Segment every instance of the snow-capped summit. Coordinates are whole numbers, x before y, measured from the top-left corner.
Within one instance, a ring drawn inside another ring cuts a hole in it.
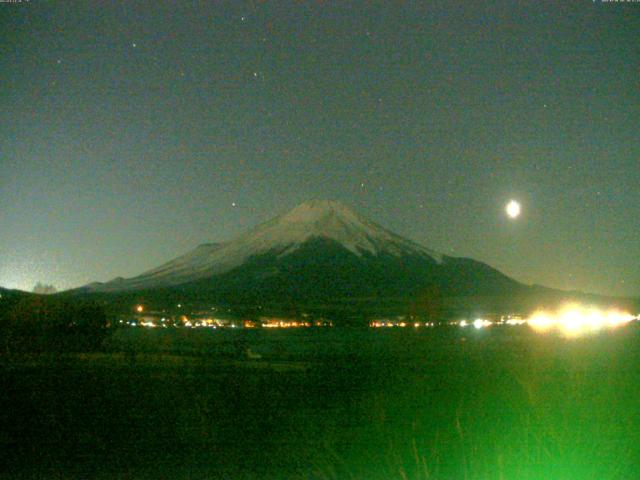
[[[313,200],[301,204],[283,215],[258,226],[238,239],[241,243],[252,246],[252,250],[267,251],[276,248],[287,247],[286,252],[290,252],[306,241],[312,238],[326,238],[337,242],[358,256],[366,252],[375,255],[383,252],[397,256],[408,253],[419,253],[428,255],[435,259],[441,256],[409,240],[403,238],[360,216],[339,202],[328,200]]]
[[[234,240],[219,244],[205,244],[159,267],[132,278],[99,284],[91,284],[90,289],[97,291],[115,291],[177,285],[221,274],[241,265],[252,257],[273,252],[281,257],[294,252],[311,239],[323,239],[335,242],[358,257],[365,255],[373,256],[386,255],[398,257],[407,256],[418,256],[427,258],[432,262],[441,262],[442,256],[414,242],[399,236],[357,214],[339,202],[328,200],[313,200],[301,204],[284,214],[257,226]]]

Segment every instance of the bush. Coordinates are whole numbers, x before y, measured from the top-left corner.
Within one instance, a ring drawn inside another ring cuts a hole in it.
[[[30,295],[5,303],[0,309],[0,334],[3,350],[8,353],[15,351],[41,352],[46,351],[89,351],[99,349],[105,337],[107,324],[105,311],[94,303],[34,295]]]

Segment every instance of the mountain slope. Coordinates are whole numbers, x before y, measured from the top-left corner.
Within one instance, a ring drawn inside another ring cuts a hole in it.
[[[472,260],[445,256],[438,257],[438,261],[420,251],[403,253],[398,256],[384,251],[376,254],[365,252],[358,256],[335,240],[322,237],[315,237],[306,241],[293,251],[285,254],[276,250],[253,256],[241,265],[223,274],[179,286],[183,292],[199,292],[200,296],[221,299],[232,298],[245,302],[268,302],[274,299],[296,303],[298,299],[323,301],[347,298],[414,297],[427,289],[438,295],[493,295],[520,291],[523,286],[487,265]]]
[[[142,302],[166,308],[185,303],[206,307],[212,304],[234,304],[241,308],[271,308],[279,311],[302,306],[324,312],[348,310],[354,314],[365,312],[429,312],[430,317],[439,318],[443,315],[473,315],[480,311],[498,312],[531,311],[543,305],[558,305],[567,301],[584,301],[591,304],[622,305],[621,300],[523,285],[482,262],[443,255],[402,237],[358,215],[337,202],[318,200],[304,203],[285,214],[259,225],[229,242],[203,245],[150,271],[129,279],[119,278],[106,283],[95,283],[59,295],[88,294],[119,308]]]
[[[358,215],[335,201],[317,200],[304,203],[283,215],[256,227],[232,241],[221,244],[206,244],[157,268],[130,279],[117,279],[103,284],[95,283],[85,287],[90,291],[112,291],[135,290],[180,285],[226,273],[242,265],[253,257],[275,252],[280,256],[286,256],[294,252],[311,239],[321,238],[334,241],[356,257],[387,255],[397,258],[405,256],[420,256],[434,263],[440,262],[443,256],[409,240],[405,239]]]
[[[206,244],[157,268],[130,279],[118,279],[102,284],[90,284],[79,291],[118,296],[132,302],[134,298],[154,299],[154,303],[180,303],[186,300],[199,304],[214,302],[261,305],[314,303],[333,306],[342,302],[384,303],[388,300],[413,304],[428,298],[431,305],[446,297],[511,296],[524,292],[528,288],[481,262],[443,255],[402,237],[358,215],[336,201],[310,201],[302,204],[285,214],[256,227],[232,241],[220,244]]]

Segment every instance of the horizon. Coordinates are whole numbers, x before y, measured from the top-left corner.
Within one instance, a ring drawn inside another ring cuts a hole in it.
[[[305,207],[311,207],[316,208],[319,204],[324,204],[329,209],[338,208],[349,213],[353,213],[359,217],[359,213],[348,206],[339,201],[331,199],[314,198],[305,201],[284,212],[264,221],[260,222],[232,239],[222,242],[208,242],[197,245],[191,250],[182,253],[180,256],[191,252],[201,247],[208,246],[222,246],[226,244],[231,244],[240,239],[255,229],[269,222],[286,216],[295,211]],[[61,293],[94,284],[103,284],[115,281],[126,280],[146,273],[150,270],[147,270],[131,277],[126,277],[120,276],[104,281],[96,280],[86,284],[72,287],[64,290],[59,290],[54,287],[56,286],[37,283],[33,290],[25,290],[34,293],[46,294]],[[567,293],[576,293],[608,297],[597,292],[593,292],[576,290],[563,290]],[[517,281],[528,287],[537,287],[552,288],[545,285],[533,283],[529,284],[522,282],[517,278],[511,277],[512,279]],[[616,297],[630,299],[640,298],[640,295],[619,296],[613,295],[608,296],[616,299]],[[392,234],[400,236],[403,240],[414,241],[402,236],[396,232],[391,232]],[[363,218],[363,220],[372,221],[374,219]],[[418,243],[418,245],[428,250],[428,248]],[[176,259],[173,258],[167,260],[167,263]],[[442,255],[442,252],[432,252],[436,254]],[[160,267],[162,265],[155,265],[153,269]],[[299,219],[296,221],[309,221],[305,218],[304,220]],[[379,226],[386,230],[383,224]],[[460,256],[459,258],[470,258],[468,257]],[[444,256],[457,257],[448,255]],[[4,287],[0,284],[0,288]]]

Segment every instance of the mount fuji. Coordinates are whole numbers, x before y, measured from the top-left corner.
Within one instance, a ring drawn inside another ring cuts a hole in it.
[[[363,217],[336,201],[315,200],[301,204],[283,215],[259,225],[230,242],[204,244],[185,254],[149,271],[128,279],[119,278],[106,283],[94,283],[82,288],[84,292],[124,293],[162,291],[198,292],[200,298],[248,301],[274,301],[306,299],[372,298],[413,296],[427,290],[448,296],[515,294],[526,287],[485,264],[471,259],[453,257],[441,254],[400,236]]]

